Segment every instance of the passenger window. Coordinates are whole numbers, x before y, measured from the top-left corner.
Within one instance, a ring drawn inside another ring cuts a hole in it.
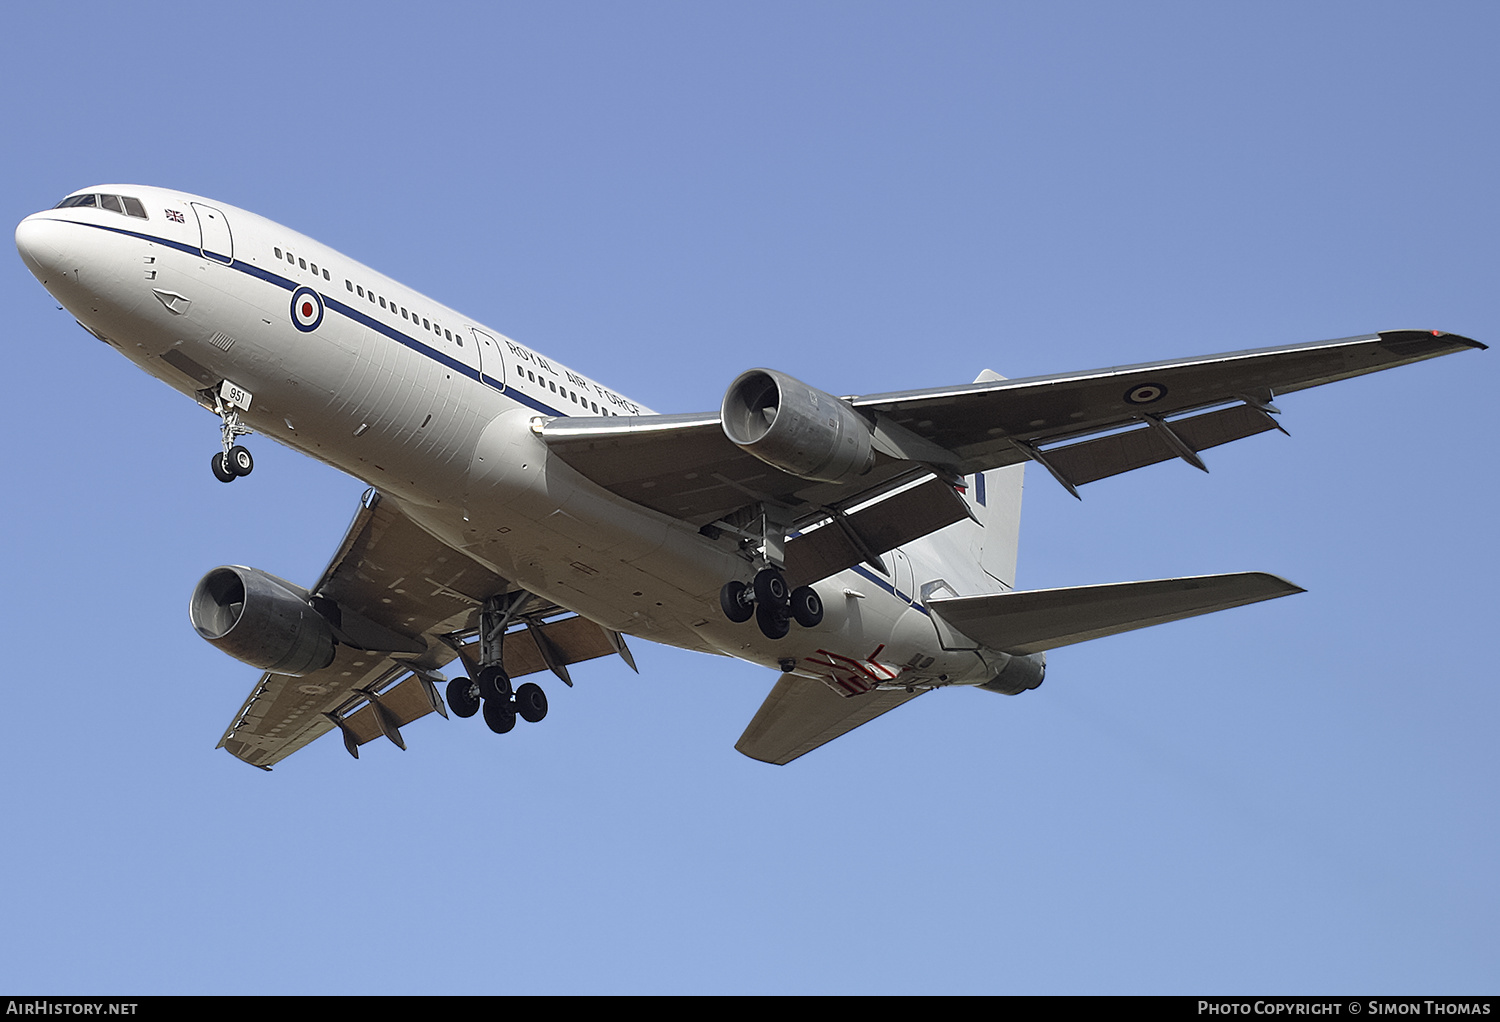
[[[273,250],[275,254],[275,256],[279,261],[283,256],[283,254],[279,247],[275,247]]]
[[[143,204],[136,198],[126,196],[122,198],[126,214],[130,216],[142,219],[148,219],[147,213]]]
[[[378,301],[381,308],[386,308],[386,300],[382,297],[378,299]]]
[[[322,275],[325,281],[332,281],[328,270],[326,268],[322,271]]]
[[[295,266],[296,260],[292,253],[288,251],[286,254],[287,261],[291,264]]]
[[[354,289],[352,282],[346,279],[346,290],[352,292]]]
[[[356,286],[356,290],[357,296],[361,297],[365,297],[365,292],[362,286]]]
[[[298,263],[301,269],[306,270],[307,268],[307,263],[305,259],[299,259]]]
[[[526,375],[531,382],[535,383],[536,379],[533,373],[530,370],[526,371]]]
[[[428,320],[424,318],[422,321],[424,328],[429,329],[433,329],[430,325]]]
[[[318,269],[315,263],[311,263],[309,268],[314,275],[318,275]]]
[[[408,319],[408,310],[403,306],[400,311],[404,319]]]
[[[100,195],[100,207],[119,213],[123,213],[123,207],[118,196],[110,195]]]

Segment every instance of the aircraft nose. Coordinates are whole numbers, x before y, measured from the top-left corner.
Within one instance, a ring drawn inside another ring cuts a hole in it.
[[[15,238],[18,251],[29,270],[45,284],[60,272],[65,272],[65,245],[61,236],[69,226],[39,214],[33,214],[22,221],[16,229]]]

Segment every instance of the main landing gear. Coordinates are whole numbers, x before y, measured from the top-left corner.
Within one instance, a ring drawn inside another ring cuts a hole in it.
[[[816,627],[823,620],[823,605],[816,591],[810,585],[791,589],[781,571],[773,566],[758,571],[750,585],[737,580],[725,583],[720,592],[721,608],[728,619],[741,624],[754,616],[763,634],[774,641],[783,638],[789,633],[791,621],[807,628]]]
[[[458,716],[468,718],[482,711],[485,724],[495,733],[503,734],[513,730],[518,716],[529,723],[538,723],[547,715],[548,703],[544,691],[535,683],[524,683],[513,691],[509,678],[499,666],[490,666],[477,671],[477,681],[462,676],[449,682],[446,693],[448,705]]]
[[[548,711],[547,697],[540,686],[528,682],[514,688],[503,667],[503,639],[506,629],[531,595],[519,592],[514,598],[493,597],[485,601],[480,616],[478,663],[471,659],[464,647],[454,644],[472,677],[458,677],[449,682],[446,692],[448,706],[459,716],[466,718],[481,712],[486,725],[498,735],[513,731],[518,716],[529,723],[537,723],[544,719]]]

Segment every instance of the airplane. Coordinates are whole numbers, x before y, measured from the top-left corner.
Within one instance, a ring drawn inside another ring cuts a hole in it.
[[[1014,588],[1024,469],[1033,463],[1077,498],[1081,485],[1176,458],[1207,472],[1202,451],[1280,427],[1275,399],[1295,391],[1486,345],[1438,330],[1395,330],[1335,340],[1020,379],[985,371],[967,385],[837,397],[771,368],[753,368],[732,380],[717,411],[664,415],[303,235],[242,209],[170,188],[104,184],[76,191],[18,224],[15,241],[24,264],[87,332],[219,418],[211,473],[226,485],[251,474],[255,461],[241,439],[256,432],[359,478],[369,485],[325,572],[308,587],[238,564],[211,569],[190,594],[190,623],[207,642],[264,672],[222,735],[218,747],[265,771],[323,734],[339,731],[349,754],[382,737],[405,750],[402,728],[429,714],[478,715],[499,735],[548,715],[544,689],[518,679],[547,670],[571,687],[569,665],[613,655],[635,668],[626,635],[764,665],[780,675],[735,747],[760,762],[785,764],[930,690],[954,685],[1017,696],[1042,684],[1049,649],[1302,592],[1280,576],[1250,572],[1036,590]]]

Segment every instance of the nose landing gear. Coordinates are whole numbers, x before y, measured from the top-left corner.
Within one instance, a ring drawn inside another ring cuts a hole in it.
[[[225,380],[218,390],[212,393],[215,413],[222,419],[221,428],[222,451],[213,456],[211,466],[214,476],[221,482],[228,483],[241,476],[247,476],[253,471],[254,461],[248,449],[235,443],[238,437],[254,433],[243,422],[240,411],[249,409],[251,397],[249,392]]]
[[[226,451],[213,455],[211,466],[214,476],[221,482],[231,482],[236,478],[250,474],[254,466],[253,458],[248,450],[244,446],[234,445]]]

